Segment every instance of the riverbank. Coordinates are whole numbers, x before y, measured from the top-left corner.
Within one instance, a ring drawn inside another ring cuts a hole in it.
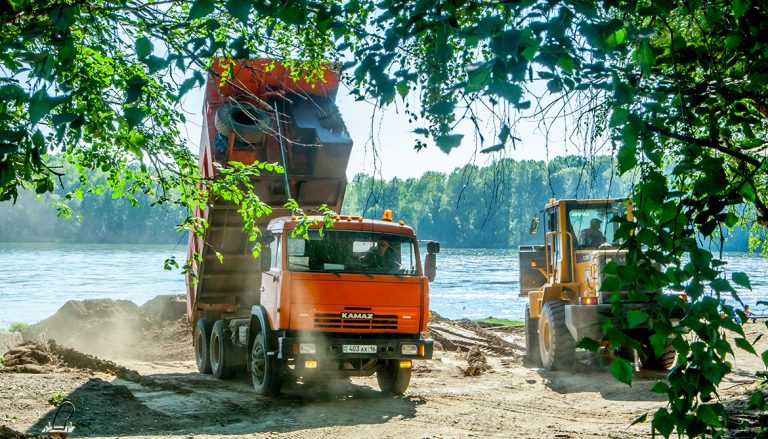
[[[436,342],[434,360],[416,362],[410,388],[403,397],[382,396],[374,378],[357,378],[314,384],[297,382],[286,385],[278,398],[265,398],[255,395],[246,376],[226,382],[196,372],[190,331],[183,319],[178,298],[159,298],[142,307],[117,301],[75,302],[25,332],[26,339],[39,340],[41,335],[58,339],[58,343],[39,342],[26,344],[7,357],[16,359],[0,373],[0,415],[0,439],[39,434],[56,412],[51,403],[66,397],[78,409],[71,419],[77,436],[116,437],[340,437],[489,437],[628,438],[650,437],[649,424],[630,425],[638,416],[655,411],[665,401],[649,390],[665,374],[636,371],[632,387],[616,382],[605,369],[595,365],[587,353],[581,354],[573,372],[551,372],[523,367],[524,328],[461,320],[449,320],[433,314],[429,334]],[[753,422],[755,417],[744,409],[748,391],[756,385],[756,372],[764,369],[758,357],[737,351],[733,370],[719,392],[732,411],[734,420]],[[766,330],[763,323],[745,325],[750,340]],[[768,341],[759,340],[757,351],[766,349]],[[738,437],[747,430],[735,429],[728,434]]]

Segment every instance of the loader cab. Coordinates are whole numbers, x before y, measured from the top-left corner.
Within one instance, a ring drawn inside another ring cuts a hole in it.
[[[619,224],[612,220],[617,217],[631,218],[631,208],[628,212],[626,203],[622,200],[602,199],[604,200],[552,200],[541,213],[545,231],[546,276],[551,284],[579,283],[580,285],[585,281],[582,264],[594,262],[595,256],[611,250],[615,251],[619,249],[620,243],[615,237]]]

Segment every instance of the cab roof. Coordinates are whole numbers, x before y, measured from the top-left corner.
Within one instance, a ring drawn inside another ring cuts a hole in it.
[[[367,219],[360,217],[341,215],[343,216],[337,216],[331,229],[334,230],[341,230],[364,231],[390,233],[411,236],[415,236],[413,229],[409,226],[398,222],[390,221]],[[287,230],[292,230],[299,222],[298,218],[285,216],[273,219],[268,225],[267,230],[273,233],[282,233]],[[309,229],[319,229],[324,221],[324,216],[307,216],[309,221],[316,221],[318,222]]]

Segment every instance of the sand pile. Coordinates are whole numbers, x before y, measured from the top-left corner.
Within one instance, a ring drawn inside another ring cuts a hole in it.
[[[186,304],[183,296],[158,296],[140,307],[131,301],[106,299],[99,299],[67,302],[51,317],[26,329],[23,334],[25,340],[40,341],[55,340],[58,344],[73,348],[79,351],[106,358],[121,359],[154,360],[189,358],[192,352],[191,343],[191,331],[185,320]]]

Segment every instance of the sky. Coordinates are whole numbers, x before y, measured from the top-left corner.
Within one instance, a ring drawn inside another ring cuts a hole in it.
[[[508,146],[506,150],[490,154],[480,154],[479,150],[497,143],[493,130],[489,129],[481,134],[486,137],[485,143],[481,145],[469,123],[460,124],[455,132],[465,134],[461,146],[446,154],[429,142],[427,148],[417,152],[413,147],[417,139],[422,137],[412,132],[423,125],[409,123],[407,115],[402,111],[402,104],[378,109],[370,102],[355,101],[343,84],[338,92],[336,101],[353,142],[353,147],[347,169],[348,179],[359,173],[373,174],[386,180],[397,177],[401,179],[416,178],[428,171],[450,172],[468,163],[484,166],[503,157],[508,157],[517,160],[547,160],[559,155],[580,153],[577,148],[563,139],[566,130],[559,124],[552,128],[548,146],[543,132],[535,123],[523,122],[512,128],[513,135],[520,139],[513,149]],[[189,92],[181,106],[188,117],[183,130],[196,152],[199,145],[203,96],[202,89],[197,89]]]

